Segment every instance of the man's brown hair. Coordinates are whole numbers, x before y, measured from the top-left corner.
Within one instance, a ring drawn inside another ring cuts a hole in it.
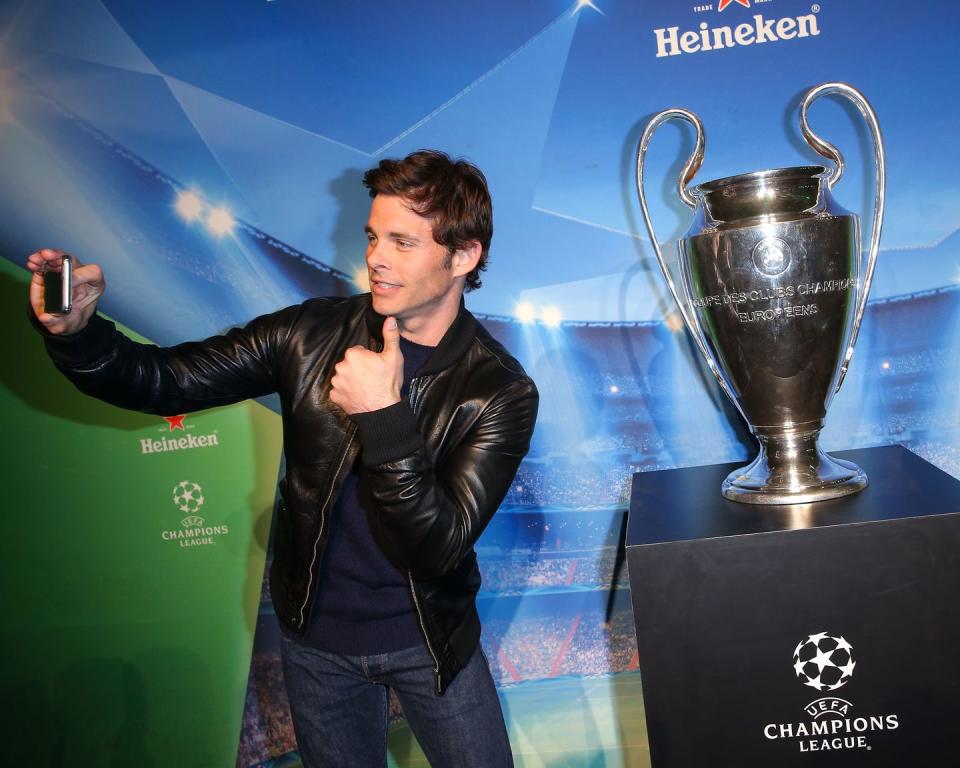
[[[450,254],[464,247],[471,241],[478,241],[481,246],[481,256],[477,266],[466,275],[465,291],[473,290],[481,286],[480,273],[486,269],[493,229],[492,218],[492,202],[484,175],[475,165],[462,159],[454,160],[447,154],[434,150],[419,150],[400,160],[385,159],[364,174],[363,181],[372,198],[379,194],[392,195],[404,198],[416,213],[431,220],[434,240],[446,248]]]

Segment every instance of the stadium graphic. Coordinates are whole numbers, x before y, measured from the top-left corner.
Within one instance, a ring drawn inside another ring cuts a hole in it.
[[[62,247],[103,267],[109,284],[101,311],[157,345],[203,337],[308,297],[363,292],[363,224],[369,203],[359,177],[379,160],[428,146],[471,158],[488,174],[497,218],[490,267],[467,306],[521,361],[541,389],[541,411],[533,444],[501,509],[480,538],[482,646],[499,685],[518,765],[648,765],[634,626],[622,549],[631,476],[637,472],[748,459],[753,441],[701,361],[670,302],[642,227],[633,187],[633,155],[645,118],[667,106],[688,106],[702,117],[708,133],[706,160],[696,182],[754,170],[817,162],[798,136],[798,95],[816,82],[843,79],[867,94],[880,118],[889,157],[887,213],[872,296],[847,380],[831,407],[822,441],[826,451],[899,443],[960,479],[960,408],[957,397],[960,314],[960,152],[943,126],[957,121],[957,106],[938,97],[958,72],[949,31],[960,25],[960,7],[942,0],[892,14],[865,0],[745,2],[500,2],[450,11],[428,1],[403,9],[382,3],[374,23],[357,4],[188,2],[46,1],[6,3],[0,52],[0,255],[16,267],[39,245]],[[298,758],[279,665],[279,635],[264,576],[271,556],[259,517],[246,552],[232,523],[228,556],[249,556],[258,570],[246,576],[260,600],[231,606],[248,628],[249,672],[232,666],[216,672],[247,690],[230,712],[237,766],[296,766]],[[817,34],[659,57],[657,30],[754,26],[756,14],[775,21],[816,15]],[[849,165],[836,194],[845,207],[863,212],[872,195],[868,141],[847,106],[826,99],[811,112],[812,125],[844,150]],[[648,158],[652,213],[670,252],[690,222],[675,193],[675,179],[694,139],[679,128],[658,135]],[[794,660],[801,682],[827,692],[848,682],[855,661],[839,659],[841,636],[810,636]],[[394,702],[390,765],[425,765]],[[173,492],[181,512],[195,514],[204,498],[193,481]],[[408,28],[410,13],[420,18],[430,45],[411,45],[393,30]],[[183,765],[233,764],[233,756],[204,764],[183,745],[163,754]],[[280,462],[277,440],[248,451],[258,461]],[[150,465],[214,453],[163,449]],[[831,657],[815,676],[808,652]]]

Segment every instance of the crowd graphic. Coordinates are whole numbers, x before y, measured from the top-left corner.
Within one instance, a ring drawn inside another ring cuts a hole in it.
[[[615,549],[611,548],[595,557],[531,557],[527,559],[511,557],[494,559],[488,558],[483,561],[483,591],[501,595],[521,595],[539,589],[570,587],[593,589],[610,588],[613,584],[613,575],[617,562]],[[622,570],[615,586],[620,587],[626,586],[626,573]]]
[[[608,622],[601,610],[589,610],[571,617],[563,614],[534,616],[511,619],[489,619],[485,628],[484,648],[499,686],[564,675],[597,676],[637,669],[638,662],[632,612],[618,610]]]

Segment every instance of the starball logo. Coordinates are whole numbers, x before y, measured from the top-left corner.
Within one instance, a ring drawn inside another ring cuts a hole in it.
[[[820,36],[818,16],[821,7],[814,2],[807,14],[769,18],[762,13],[753,13],[752,17],[739,23],[721,24],[713,26],[707,21],[701,21],[697,29],[681,31],[680,25],[653,29],[656,43],[656,57],[660,58],[791,40]],[[754,10],[750,0],[718,0],[717,13],[729,11],[723,15],[729,18],[729,12],[739,8]],[[694,12],[702,13],[714,10],[712,4],[694,5]],[[755,6],[772,0],[754,0]]]
[[[853,658],[851,645],[842,636],[834,637],[822,632],[810,636],[804,641],[798,644],[794,651],[794,669],[799,679],[806,685],[814,688],[819,691],[831,691],[841,687],[851,679],[856,663]]]
[[[825,696],[809,703],[802,709],[811,719],[792,723],[768,723],[761,730],[768,741],[794,742],[801,753],[823,752],[854,749],[873,750],[868,733],[896,730],[900,725],[898,716],[894,714],[852,716],[853,703],[846,699],[835,696]],[[793,669],[800,682],[820,692],[832,692],[844,686],[852,679],[857,663],[854,658],[853,646],[842,636],[819,632],[809,636],[797,645],[793,653]]]

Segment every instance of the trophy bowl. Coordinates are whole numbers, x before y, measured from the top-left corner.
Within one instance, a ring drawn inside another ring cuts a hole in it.
[[[801,129],[810,146],[835,166],[800,166],[749,173],[701,183],[691,190],[686,187],[702,163],[705,140],[700,118],[685,109],[671,109],[658,113],[643,132],[637,159],[637,183],[644,219],[662,271],[687,326],[711,371],[759,441],[760,451],[752,463],[729,474],[720,489],[727,499],[754,504],[810,503],[861,491],[869,480],[857,465],[830,457],[817,444],[831,400],[841,386],[855,346],[876,261],[884,204],[884,152],[878,123],[870,105],[858,91],[843,83],[828,83],[809,90],[801,103]],[[836,203],[831,191],[843,172],[843,155],[808,129],[807,108],[817,98],[830,92],[846,96],[859,108],[873,134],[877,174],[873,226],[869,255],[861,257],[859,218]],[[679,245],[679,291],[654,234],[644,192],[644,160],[652,135],[663,122],[679,118],[694,124],[698,142],[677,183],[681,199],[694,210],[694,221]]]

